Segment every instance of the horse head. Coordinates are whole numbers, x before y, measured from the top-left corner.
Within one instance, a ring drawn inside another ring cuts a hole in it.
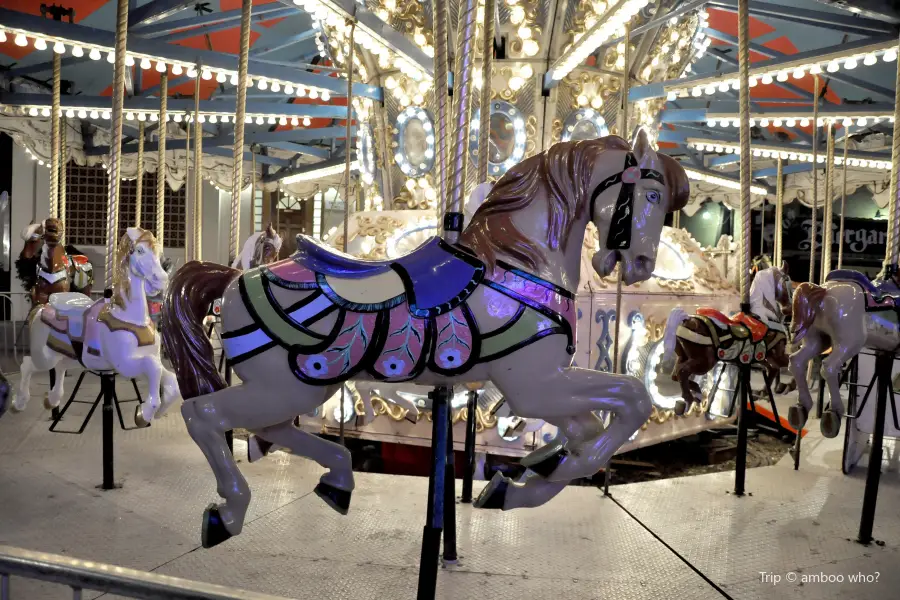
[[[139,281],[145,296],[154,297],[165,291],[168,283],[168,275],[162,266],[160,258],[161,250],[152,232],[136,227],[129,227],[121,238],[118,248],[116,267],[113,284],[115,292],[116,303],[122,306],[131,299],[131,285],[135,278]]]
[[[250,264],[251,268],[272,263],[277,261],[282,242],[281,238],[270,223],[262,234],[257,238]]]

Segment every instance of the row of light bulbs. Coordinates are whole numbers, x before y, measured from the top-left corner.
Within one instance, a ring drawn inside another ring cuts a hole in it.
[[[597,48],[615,35],[625,37],[625,25],[645,6],[649,3],[649,0],[625,0],[620,2],[616,11],[612,14],[594,31],[588,36],[586,32],[577,36],[571,47],[567,50],[565,59],[549,71],[551,78],[555,80],[562,80],[576,67],[584,62]]]
[[[884,62],[892,62],[897,60],[897,50],[892,48],[869,52],[862,55],[855,54],[839,59],[833,59],[825,63],[811,63],[787,69],[779,69],[748,77],[748,87],[755,87],[761,83],[765,85],[771,84],[776,81],[783,83],[792,78],[796,80],[801,79],[808,74],[818,75],[824,72],[835,73],[841,69],[850,70],[855,69],[861,61],[865,66],[877,65],[879,53]],[[672,101],[690,96],[696,97],[734,90],[738,90],[740,86],[739,80],[735,78],[681,89],[667,91],[667,100]]]
[[[214,80],[219,83],[230,82],[231,86],[239,83],[238,72],[225,69],[212,69],[201,66],[199,72],[196,64],[179,62],[128,52],[126,56],[126,66],[138,65],[143,70],[154,68],[153,62],[155,61],[155,70],[160,73],[166,73],[171,64],[172,75],[177,76],[184,74],[191,78],[199,77],[204,80]],[[17,46],[24,47],[28,46],[28,37],[32,37],[35,50],[44,50],[48,49],[48,41],[53,43],[53,51],[63,55],[67,50],[66,43],[71,44],[71,52],[74,57],[84,57],[86,49],[91,60],[100,60],[105,51],[107,63],[115,63],[114,49],[100,46],[86,46],[58,39],[45,39],[28,32],[17,30],[8,30],[14,36],[14,42]],[[254,85],[261,90],[270,90],[275,93],[282,92],[287,95],[293,95],[326,101],[331,99],[331,91],[278,79],[259,77],[255,79],[248,77],[248,88]],[[0,43],[7,41],[7,31],[0,29]]]
[[[865,126],[872,124],[877,124],[883,121],[893,123],[895,117],[886,115],[858,115],[848,116],[831,115],[824,117],[819,117],[817,121],[818,126],[841,124],[846,127],[854,125]],[[758,125],[765,127],[771,126],[778,127],[784,126],[790,128],[797,126],[804,127],[810,126],[813,118],[794,116],[771,116],[767,117],[752,118],[748,121],[751,127]],[[708,117],[707,125],[711,127],[726,127],[730,125],[734,127],[740,127],[740,119],[724,117]]]
[[[245,114],[245,124],[269,125],[294,126],[311,126],[311,117],[262,113]],[[109,109],[92,108],[70,109],[63,111],[66,117],[72,119],[77,117],[81,119],[101,119],[108,120],[112,117]],[[234,113],[220,112],[206,112],[199,115],[197,120],[201,123],[228,123],[234,121]],[[159,118],[158,112],[146,111],[124,111],[125,120],[158,122]],[[182,122],[192,122],[194,113],[167,112],[167,121]],[[46,106],[41,107],[33,106],[27,109],[27,114],[32,117],[51,117],[51,108]],[[3,107],[4,112],[10,108],[17,107]]]
[[[753,148],[752,153],[753,157],[768,158],[808,162],[813,162],[813,154],[804,152],[793,152],[779,149],[761,148]],[[698,142],[690,142],[688,146],[704,151],[734,154],[740,155],[741,151],[738,145]],[[887,160],[878,160],[848,157],[847,162],[848,166],[881,170],[891,169],[891,162]],[[844,163],[843,156],[835,156],[833,164],[841,167]],[[824,153],[820,153],[816,157],[816,163],[826,163],[826,157]]]
[[[685,167],[685,171],[689,179],[706,182],[730,189],[736,190],[740,190],[741,186],[740,182],[735,180],[717,176]],[[759,186],[751,185],[750,193],[764,196],[768,194],[766,188]]]

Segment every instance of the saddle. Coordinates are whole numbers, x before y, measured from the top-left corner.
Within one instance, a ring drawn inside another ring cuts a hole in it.
[[[900,311],[900,297],[892,294],[896,289],[892,282],[886,281],[878,285],[863,274],[857,271],[841,269],[831,271],[826,277],[826,281],[849,281],[861,286],[865,296],[865,312],[894,311]]]
[[[723,329],[729,330],[732,336],[738,340],[744,339],[749,337],[753,343],[757,343],[763,340],[769,328],[762,322],[750,315],[742,312],[735,315],[729,318],[720,311],[710,308],[698,308],[697,314],[712,320]]]

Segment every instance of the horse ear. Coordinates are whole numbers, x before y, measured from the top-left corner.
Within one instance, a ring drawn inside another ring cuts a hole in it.
[[[639,127],[634,137],[632,145],[635,155],[639,163],[647,154],[648,154],[653,152],[648,134],[644,127]]]
[[[782,262],[781,269],[786,276],[789,276],[789,266],[788,261],[784,260]]]

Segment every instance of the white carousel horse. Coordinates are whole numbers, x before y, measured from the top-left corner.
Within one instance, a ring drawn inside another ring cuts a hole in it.
[[[532,471],[521,484],[496,476],[479,496],[479,507],[508,509],[542,505],[574,479],[593,476],[648,418],[653,404],[645,387],[634,377],[572,367],[576,312],[573,290],[578,286],[584,230],[593,221],[606,244],[591,261],[600,276],[608,276],[620,261],[626,286],[651,277],[666,213],[683,207],[689,195],[689,181],[677,161],[654,151],[642,130],[633,148],[619,137],[561,143],[513,167],[495,186],[454,247],[435,237],[409,254],[386,261],[363,261],[326,249],[305,236],[298,236],[298,253],[286,260],[243,273],[214,263],[190,262],[174,275],[163,314],[163,337],[186,401],[181,408],[189,433],[208,459],[224,502],[204,510],[202,544],[208,548],[241,532],[251,493],[226,445],[225,431],[241,427],[328,468],[314,491],[334,509],[346,514],[354,485],[350,452],[344,447],[293,427],[293,416],[313,411],[347,379],[411,381],[429,386],[492,380],[517,416],[544,420],[559,427],[561,444],[539,450],[522,461]],[[221,296],[225,350],[242,384],[227,388],[213,362],[212,348],[200,323],[213,299]],[[606,411],[613,416],[606,428],[594,411]]]
[[[800,343],[800,348],[790,356],[790,367],[797,384],[799,403],[791,408],[789,414],[790,424],[799,430],[806,422],[813,403],[806,376],[808,364],[830,347],[832,352],[822,362],[821,375],[824,379],[830,396],[830,406],[823,412],[820,427],[824,436],[831,438],[838,436],[845,408],[840,392],[840,378],[844,364],[858,354],[864,347],[879,351],[896,352],[900,349],[900,329],[897,310],[900,305],[896,276],[872,283],[863,273],[851,270],[835,270],[830,272],[822,286],[806,282],[800,284],[795,292],[793,303],[792,339],[794,344]]]
[[[143,376],[149,380],[148,400],[136,408],[135,420],[138,425],[146,425],[180,397],[176,376],[162,366],[160,359],[160,339],[149,316],[147,296],[155,296],[166,287],[169,278],[160,263],[160,249],[152,233],[139,228],[128,228],[120,241],[117,254],[112,298],[93,301],[86,295],[75,293],[51,294],[49,304],[36,308],[30,324],[30,340],[31,356],[25,357],[22,364],[19,391],[13,406],[14,411],[24,410],[30,395],[30,381],[34,373],[57,369],[56,381],[45,402],[47,409],[58,406],[62,398],[66,370],[79,365],[93,372],[114,372],[128,378]],[[162,402],[159,394],[162,386]]]
[[[282,239],[270,223],[264,231],[257,232],[248,237],[239,256],[235,258],[232,267],[237,269],[246,270],[274,262],[278,259],[278,254],[282,246]]]

